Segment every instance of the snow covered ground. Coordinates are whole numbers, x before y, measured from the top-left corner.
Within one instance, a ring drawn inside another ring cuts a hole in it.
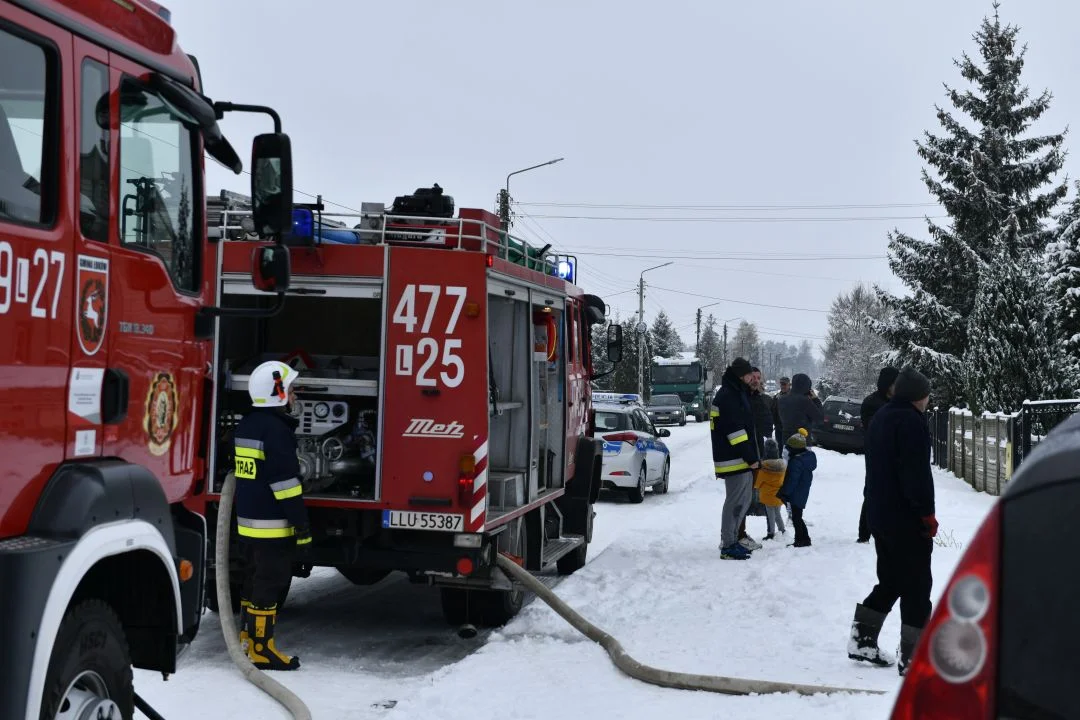
[[[304,666],[299,672],[274,674],[307,701],[316,720],[381,718],[389,720],[479,718],[718,718],[887,718],[901,680],[895,670],[856,665],[846,658],[846,640],[854,607],[875,584],[873,547],[855,543],[863,473],[863,457],[818,450],[819,464],[806,514],[814,547],[795,549],[773,540],[747,562],[721,561],[717,550],[723,489],[712,477],[707,424],[672,429],[672,492],[633,506],[620,497],[602,497],[588,566],[556,586],[561,597],[618,638],[630,653],[646,664],[679,671],[884,690],[886,695],[734,697],[654,688],[621,675],[600,648],[579,636],[542,603],[532,602],[509,626],[463,642],[442,622],[436,592],[392,577],[372,588],[354,587],[331,570],[295,582],[279,630],[282,647],[301,656]],[[167,718],[288,717],[277,705],[243,681],[226,656],[216,617],[208,613],[194,647],[182,659],[180,672],[165,683],[152,673],[136,672],[137,690]],[[994,500],[944,472],[936,474],[941,545],[934,552],[935,599]],[[898,608],[886,623],[882,646],[895,650],[899,634]],[[748,532],[761,541],[765,518],[749,518]]]

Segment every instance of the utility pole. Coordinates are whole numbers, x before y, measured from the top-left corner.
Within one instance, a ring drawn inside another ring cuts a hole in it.
[[[644,349],[645,331],[642,329],[645,324],[643,319],[644,301],[644,289],[643,272],[639,278],[639,307],[637,333],[638,355],[638,394],[644,397]]]
[[[639,301],[638,322],[636,330],[638,342],[638,394],[644,397],[644,366],[645,334],[647,330],[647,326],[644,321],[644,282],[643,277],[645,272],[671,265],[675,261],[670,261],[665,263],[645,269],[639,274]]]
[[[702,311],[699,307],[696,314],[696,331],[695,354],[696,357],[700,358],[700,339],[701,329]]]
[[[504,230],[509,231],[510,223],[510,196],[507,189],[500,189],[498,199],[498,213]]]
[[[725,321],[723,329],[723,353],[722,353],[724,368],[728,367],[729,363],[728,352],[728,327]]]

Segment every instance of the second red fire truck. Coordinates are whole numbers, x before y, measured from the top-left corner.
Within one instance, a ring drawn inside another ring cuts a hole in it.
[[[486,210],[463,208],[454,216],[453,200],[436,187],[396,199],[391,209],[365,202],[361,216],[330,218],[317,207],[297,208],[290,246],[292,276],[286,306],[274,316],[256,321],[221,318],[215,354],[219,380],[212,408],[219,430],[211,449],[215,490],[233,467],[230,432],[249,404],[246,383],[250,370],[267,359],[281,359],[299,369],[297,418],[303,486],[315,536],[310,563],[334,567],[355,583],[374,583],[395,569],[440,587],[444,614],[451,624],[500,625],[521,609],[523,591],[494,566],[497,552],[534,571],[573,572],[585,563],[600,482],[602,444],[594,438],[589,381],[594,375],[591,328],[606,321],[605,303],[574,284],[576,258],[550,254],[508,234],[498,218]],[[236,197],[224,193],[216,201],[226,240],[220,244],[220,302],[227,308],[264,309],[270,301],[251,285],[251,243],[243,240],[248,225]],[[621,358],[621,327],[612,324],[608,332],[607,360]],[[229,571],[235,603],[242,567],[235,551]],[[207,518],[215,522],[216,494],[207,492]]]

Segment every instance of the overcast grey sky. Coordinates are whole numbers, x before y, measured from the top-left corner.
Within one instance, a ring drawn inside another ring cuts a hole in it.
[[[579,285],[603,297],[625,317],[637,310],[636,284],[641,270],[673,258],[676,264],[647,274],[646,321],[665,309],[686,341],[693,342],[695,309],[721,298],[788,308],[722,302],[706,310],[721,320],[742,317],[757,323],[766,339],[822,343],[830,301],[862,279],[901,291],[885,260],[888,229],[898,227],[925,237],[923,214],[940,215],[923,185],[913,140],[926,130],[938,131],[933,105],[947,103],[942,84],[963,85],[952,58],[975,51],[971,36],[992,8],[990,0],[706,2],[603,2],[389,1],[173,0],[168,3],[184,49],[200,58],[206,93],[215,99],[270,104],[280,111],[293,144],[296,188],[355,209],[364,201],[390,203],[394,197],[438,181],[461,207],[491,208],[508,172],[562,156],[564,162],[514,177],[510,192],[528,218],[517,220],[516,232],[580,256]],[[1021,26],[1021,40],[1029,45],[1024,77],[1034,93],[1050,88],[1053,106],[1034,131],[1055,132],[1080,119],[1080,50],[1075,39],[1080,3],[1063,0],[1004,0],[1001,19]],[[222,126],[246,159],[252,134],[266,130],[262,119],[234,118]],[[248,181],[213,166],[208,187],[245,191]],[[553,216],[586,216],[712,218],[706,221],[612,221]],[[710,210],[574,207],[567,205],[714,206]],[[1065,168],[1073,178],[1080,158],[1074,150]],[[861,218],[841,221],[794,221],[807,218]],[[1065,144],[1076,150],[1075,132]]]

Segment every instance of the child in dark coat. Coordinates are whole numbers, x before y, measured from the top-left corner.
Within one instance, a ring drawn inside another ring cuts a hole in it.
[[[787,440],[788,460],[784,482],[776,497],[790,504],[795,534],[794,547],[806,547],[812,545],[803,516],[803,512],[807,504],[813,477],[813,472],[817,466],[816,454],[807,448],[808,431],[804,428],[799,428],[797,433],[793,435]]]

